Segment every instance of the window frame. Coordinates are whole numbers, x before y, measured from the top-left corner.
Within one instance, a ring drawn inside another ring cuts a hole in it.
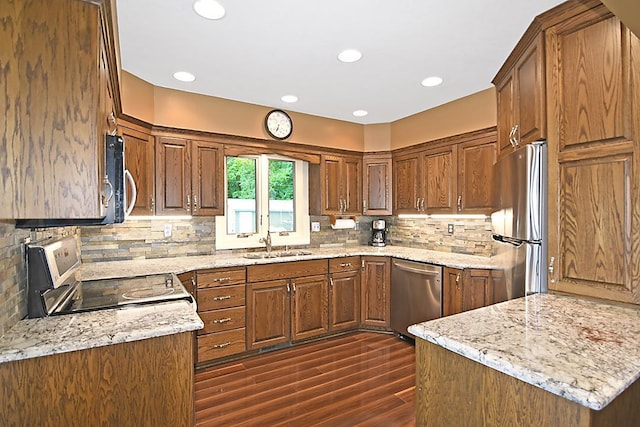
[[[308,245],[310,241],[310,229],[308,175],[308,162],[302,160],[274,154],[243,155],[225,156],[224,163],[224,193],[225,215],[215,217],[215,250],[230,249],[244,249],[264,247],[264,243],[258,241],[267,235],[269,208],[268,168],[269,160],[281,160],[294,162],[294,217],[296,231],[281,233],[275,232],[271,233],[272,247],[281,246]],[[229,211],[227,207],[228,190],[227,175],[227,157],[244,157],[257,159],[256,166],[256,204],[257,232],[243,237],[237,237],[241,234],[227,234],[227,215]],[[260,215],[266,216],[268,221],[260,221]]]

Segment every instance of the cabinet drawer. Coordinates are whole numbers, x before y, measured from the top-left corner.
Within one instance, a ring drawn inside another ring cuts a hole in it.
[[[245,284],[245,267],[240,268],[228,268],[209,270],[197,271],[197,285],[198,289],[237,284]]]
[[[212,333],[245,327],[245,306],[237,307],[203,312],[198,313],[204,324],[204,328],[198,331],[198,335],[202,335]]]
[[[206,335],[198,336],[197,340],[198,346],[198,362],[202,362],[230,355],[245,352],[245,327],[233,330],[220,332]]]
[[[329,272],[332,273],[344,271],[352,271],[360,269],[360,256],[348,256],[350,257],[333,258],[329,260]]]
[[[232,286],[224,286],[211,288],[199,289],[197,296],[198,312],[201,313],[206,311],[232,307],[236,307],[245,305],[245,285],[236,285]]]
[[[296,277],[302,277],[314,275],[325,274],[328,272],[328,266],[327,259],[311,260],[291,262],[267,264],[247,266],[247,282],[260,282],[265,281],[291,278]]]

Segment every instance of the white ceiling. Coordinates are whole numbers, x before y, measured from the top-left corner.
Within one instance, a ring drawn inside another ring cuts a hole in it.
[[[226,8],[226,16],[220,21],[206,20],[195,14],[192,7],[193,0],[117,0],[118,20],[123,69],[155,85],[362,124],[391,122],[488,88],[496,73],[535,16],[562,2],[557,0],[257,0],[218,0]],[[348,48],[359,49],[364,55],[359,62],[348,64],[337,62],[337,53]],[[423,87],[419,82],[433,74],[445,79],[442,85],[432,88]],[[197,75],[192,83],[179,82],[171,76],[180,69]],[[292,93],[300,98],[296,104],[283,103],[280,97]],[[351,112],[359,109],[368,110],[369,116],[355,118]]]

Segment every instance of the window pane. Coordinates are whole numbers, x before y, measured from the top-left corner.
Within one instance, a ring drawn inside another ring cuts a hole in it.
[[[294,161],[269,160],[269,228],[270,232],[288,231],[292,232],[295,231],[294,194]]]
[[[227,157],[227,234],[254,233],[257,231],[256,176],[256,159],[249,158]]]

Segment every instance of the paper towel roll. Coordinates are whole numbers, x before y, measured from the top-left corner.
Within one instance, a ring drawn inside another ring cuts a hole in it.
[[[355,228],[355,221],[352,219],[335,219],[335,224],[331,224],[332,229],[351,229]]]

